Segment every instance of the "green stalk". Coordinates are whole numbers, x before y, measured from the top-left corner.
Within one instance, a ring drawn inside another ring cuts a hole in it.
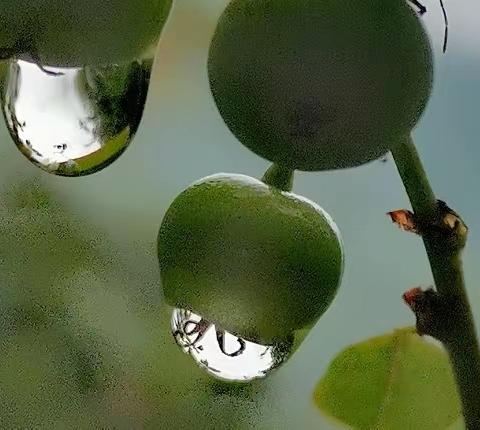
[[[270,167],[265,173],[262,179],[264,183],[271,186],[283,191],[291,191],[293,186],[294,171],[290,169],[274,163]]]
[[[437,329],[441,327],[440,333],[436,337],[444,343],[449,355],[461,399],[465,423],[468,430],[475,430],[480,429],[480,350],[472,313],[465,287],[461,254],[461,246],[456,247],[451,244],[451,238],[426,229],[422,235],[439,298],[449,305],[442,309],[448,309],[451,314],[447,315],[443,314],[435,315]],[[415,217],[422,225],[434,225],[438,220],[438,205],[419,156],[411,138],[396,147],[392,152],[394,159],[412,205]],[[460,243],[465,238],[458,238]]]

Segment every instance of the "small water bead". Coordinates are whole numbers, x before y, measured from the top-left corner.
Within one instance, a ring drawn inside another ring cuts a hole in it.
[[[97,172],[110,164],[122,154],[131,141],[141,120],[147,94],[152,64],[152,60],[134,61],[128,64],[77,68],[44,68],[40,65],[22,60],[14,60],[6,67],[0,98],[5,119],[11,135],[19,150],[33,163],[47,172],[63,176],[80,176]]]
[[[220,329],[193,312],[182,309],[175,309],[172,314],[171,326],[174,338],[183,351],[191,356],[199,366],[215,377],[223,380],[232,381],[247,382],[257,378],[263,378],[286,361],[292,351],[292,342],[288,340],[271,345],[261,345],[238,337]]]

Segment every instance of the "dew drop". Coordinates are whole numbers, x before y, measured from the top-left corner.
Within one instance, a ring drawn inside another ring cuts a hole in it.
[[[215,377],[224,380],[231,381],[246,382],[259,378],[263,378],[287,360],[292,351],[292,341],[288,340],[270,345],[263,345],[248,341],[222,330],[205,320],[200,316],[185,309],[174,309],[172,316],[172,333],[177,343],[185,353],[189,354],[199,366]]]
[[[152,64],[153,60],[137,61],[122,65],[90,66],[79,68],[45,68],[35,63],[17,59],[12,61],[6,68],[0,97],[4,116],[11,135],[18,149],[33,163],[47,172],[63,176],[80,176],[97,172],[115,161],[124,151],[132,140],[141,119],[147,94]]]

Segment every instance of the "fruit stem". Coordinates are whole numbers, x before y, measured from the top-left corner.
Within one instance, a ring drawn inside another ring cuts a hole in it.
[[[449,304],[449,310],[455,315],[445,315],[441,312],[433,317],[439,322],[447,320],[454,323],[442,324],[442,333],[436,336],[445,346],[448,352],[462,403],[465,425],[468,430],[480,430],[480,350],[472,313],[467,294],[464,281],[461,253],[466,237],[460,238],[455,242],[463,245],[452,246],[452,235],[440,234],[438,229],[426,229],[422,234],[423,240],[430,264],[437,292],[440,298]],[[436,199],[411,136],[403,142],[394,148],[392,152],[396,165],[410,200],[416,217],[425,226],[438,226],[439,203]]]
[[[290,169],[274,163],[269,168],[265,173],[262,179],[262,181],[266,184],[279,189],[283,191],[291,191],[293,186],[294,170]]]

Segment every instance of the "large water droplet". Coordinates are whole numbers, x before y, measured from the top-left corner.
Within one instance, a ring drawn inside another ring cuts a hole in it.
[[[221,330],[198,315],[187,310],[175,309],[172,315],[172,332],[177,343],[185,353],[189,354],[198,365],[217,378],[229,381],[238,381],[247,382],[257,378],[262,378],[266,376],[273,370],[277,368],[288,358],[292,351],[292,343],[290,339],[271,345],[263,345],[251,342]]]
[[[41,168],[51,173],[64,176],[79,176],[93,173],[107,166],[120,156],[131,141],[141,119],[148,89],[152,60],[132,62],[124,65],[88,66],[81,68],[44,68],[36,64],[21,60],[13,60],[6,69],[1,94],[2,109],[11,135],[18,148],[28,159]]]

